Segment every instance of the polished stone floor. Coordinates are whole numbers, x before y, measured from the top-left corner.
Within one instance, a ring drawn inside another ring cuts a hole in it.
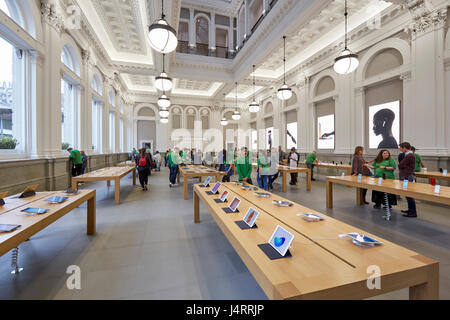
[[[170,189],[168,185],[168,171],[164,169],[150,177],[149,192],[143,192],[137,187],[132,186],[131,177],[122,179],[121,197],[122,205],[114,206],[114,187],[107,188],[105,183],[86,184],[83,188],[97,188],[97,235],[86,237],[86,209],[85,205],[73,211],[20,246],[19,262],[24,271],[16,276],[10,274],[10,252],[0,258],[0,299],[266,299],[265,295],[207,211],[201,207],[202,223],[193,224],[192,191],[190,187],[190,200],[184,202],[182,185]],[[289,188],[285,197],[420,253],[440,261],[440,299],[450,299],[450,228],[419,220],[402,218],[398,213],[406,205],[406,201],[401,201],[396,209],[392,221],[386,222],[381,217],[382,213],[370,206],[356,207],[353,190],[336,185],[334,193],[334,210],[325,209],[325,190],[323,181],[313,182],[312,192],[306,194],[304,180],[300,177],[298,186]],[[70,265],[79,266],[81,271],[81,290],[68,290],[66,283],[69,276],[66,271]],[[449,207],[419,203],[417,208],[423,212],[439,211],[450,214]],[[391,299],[408,299],[408,290],[399,290],[376,298]],[[275,184],[275,193],[280,192],[282,186]]]

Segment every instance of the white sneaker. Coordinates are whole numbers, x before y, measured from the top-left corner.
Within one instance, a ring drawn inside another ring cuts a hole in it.
[[[173,187],[172,183],[169,183],[169,187],[172,188]]]

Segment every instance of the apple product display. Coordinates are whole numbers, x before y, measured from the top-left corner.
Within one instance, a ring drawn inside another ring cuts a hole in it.
[[[33,196],[37,193],[34,191],[38,188],[38,184],[31,186],[29,186],[26,188],[25,189],[19,197],[20,198],[25,198]]]
[[[239,198],[235,197],[230,204],[228,208],[231,212],[238,212],[238,208],[241,201]]]
[[[383,180],[384,179],[380,177],[378,180],[378,184],[381,185]]]
[[[244,187],[243,185],[242,190],[247,191],[258,190],[258,187],[247,185],[245,186]]]
[[[218,194],[219,186],[220,188],[221,184],[220,182],[217,182],[214,186],[210,192],[207,192],[208,194],[213,195]]]
[[[286,230],[280,226],[278,225],[276,228],[269,241],[269,243],[281,256],[285,256],[294,238],[294,236]]]
[[[353,243],[356,245],[364,247],[373,247],[376,245],[380,245],[383,243],[381,242],[368,236],[359,234],[360,233],[350,233],[346,234],[343,234],[339,235],[339,238],[344,238],[349,237],[351,238]]]
[[[4,193],[0,193],[0,206],[4,205],[5,203],[4,199],[8,193],[9,192],[2,192]]]
[[[358,182],[361,182],[362,180],[362,174],[359,174],[358,177]]]
[[[261,192],[257,192],[254,194],[258,197],[263,198],[269,198],[271,195],[268,193]]]
[[[37,215],[42,214],[48,213],[46,212],[50,211],[48,209],[38,208],[27,208],[21,211],[27,214]]]
[[[81,191],[74,189],[71,188],[63,192],[67,195],[75,195],[79,193]]]
[[[296,215],[299,217],[303,217],[304,220],[311,222],[318,222],[326,219],[316,214],[310,213],[301,213]]]
[[[345,177],[345,173],[342,173],[341,177],[344,178]]]
[[[277,200],[273,200],[273,202],[272,203],[277,206],[282,207],[289,207],[293,206],[293,203],[289,202],[290,201]]]
[[[249,209],[245,216],[243,220],[250,228],[253,228],[258,217],[260,213],[254,209],[253,208],[249,208]]]
[[[443,170],[443,175],[446,176],[447,174],[447,169]]]
[[[57,203],[57,204],[65,202],[68,198],[69,197],[63,197],[55,196],[51,197],[44,200],[54,204]]]
[[[210,182],[211,182],[212,178],[213,177],[208,176],[203,184],[204,187],[208,187]]]
[[[435,188],[434,192],[437,194],[441,193],[440,192],[440,185],[436,185]]]
[[[229,194],[228,191],[224,191],[221,196],[220,199],[221,202],[226,202],[228,195]]]
[[[0,224],[0,233],[8,233],[13,231],[21,227],[21,225],[4,224]]]

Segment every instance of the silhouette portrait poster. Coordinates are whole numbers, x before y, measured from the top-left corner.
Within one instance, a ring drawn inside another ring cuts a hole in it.
[[[400,101],[395,101],[384,104],[369,107],[369,145],[370,149],[397,149],[400,142]]]

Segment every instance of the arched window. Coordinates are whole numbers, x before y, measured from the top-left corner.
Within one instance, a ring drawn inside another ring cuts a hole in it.
[[[95,92],[101,96],[102,94],[102,83],[98,74],[94,74],[92,81],[92,88]]]
[[[70,44],[66,44],[62,49],[61,54],[61,62],[68,68],[77,75],[80,76],[80,65],[77,56],[74,49]]]
[[[17,6],[16,0],[10,1],[12,0],[0,0],[0,9],[24,29],[26,29],[24,24],[23,22],[23,18],[22,14]]]
[[[26,31],[34,38],[36,39],[36,33],[35,22],[32,9],[30,6],[29,1],[7,0],[0,0],[0,9],[7,15],[16,23]]]

